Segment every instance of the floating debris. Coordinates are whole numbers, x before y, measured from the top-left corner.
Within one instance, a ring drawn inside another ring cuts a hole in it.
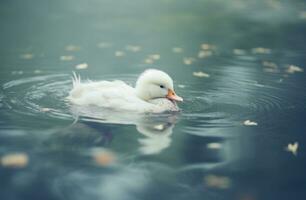
[[[208,149],[221,149],[222,146],[221,143],[208,143],[207,146]]]
[[[178,87],[181,88],[185,88],[186,86],[182,84],[179,84]]]
[[[293,65],[291,65],[287,68],[286,72],[292,74],[296,73],[297,72],[303,72],[304,71],[301,67]]]
[[[11,153],[13,154],[8,154],[3,156],[0,161],[1,165],[5,167],[20,168],[21,168],[25,167],[28,163],[28,155],[24,153]]]
[[[198,72],[193,72],[193,76],[199,77],[203,77],[207,78],[211,76],[210,75],[204,72],[200,71]]]
[[[141,46],[131,45],[127,45],[125,49],[128,51],[134,52],[138,52],[141,51]]]
[[[260,47],[255,47],[257,48],[252,48],[252,50],[251,50],[253,54],[270,54],[271,53],[271,49]]]
[[[125,56],[125,52],[121,51],[116,51],[115,54],[116,57],[121,57]]]
[[[165,128],[163,124],[158,124],[160,125],[156,125],[153,127],[155,130],[159,130],[160,131],[165,129],[163,128]]]
[[[191,65],[195,60],[195,58],[189,57],[184,57],[183,60],[184,64],[187,65]]]
[[[299,18],[303,20],[306,20],[306,11],[301,11],[299,14]]]
[[[279,73],[280,71],[278,68],[277,64],[274,63],[269,61],[263,61],[262,64],[265,68],[263,70],[264,72],[273,73]]]
[[[98,43],[97,46],[99,48],[109,48],[113,45],[111,43],[105,42],[100,42],[102,43]]]
[[[233,49],[233,54],[238,55],[245,55],[246,53],[246,51],[242,49]]]
[[[158,54],[152,54],[148,56],[149,58],[155,60],[159,60],[160,59],[160,55]]]
[[[173,47],[172,50],[174,53],[182,53],[183,52],[183,48],[177,47]]]
[[[214,45],[209,44],[205,43],[203,44],[201,44],[201,49],[206,50],[215,50],[216,48],[216,46]]]
[[[285,149],[286,151],[290,152],[294,155],[297,156],[298,149],[299,145],[298,142],[296,142],[292,144],[290,142]]]
[[[203,50],[205,51],[201,50],[203,51],[199,51],[198,56],[198,58],[204,58],[209,57],[213,55],[213,52],[209,50]]]
[[[154,60],[149,58],[148,58],[143,61],[147,64],[153,64],[154,62]]]
[[[112,164],[114,164],[114,163],[116,159],[115,154],[108,150],[102,149],[94,151],[93,156],[93,160],[94,158],[95,163],[101,166],[108,166]]]
[[[208,175],[204,177],[204,182],[207,187],[222,189],[226,189],[230,187],[231,186],[231,182],[229,178],[224,176]]]
[[[242,123],[246,126],[257,126],[258,124],[258,123],[253,121],[247,120]]]
[[[25,53],[25,54],[20,55],[20,58],[28,60],[33,59],[34,55],[34,54],[29,53]]]
[[[63,61],[70,61],[74,60],[75,57],[71,55],[63,55],[65,56],[60,56],[60,60]]]
[[[74,67],[77,69],[87,69],[88,68],[88,64],[86,63],[82,63],[77,65]]]
[[[34,70],[34,72],[33,70],[34,74],[39,74],[43,72],[40,70]]]

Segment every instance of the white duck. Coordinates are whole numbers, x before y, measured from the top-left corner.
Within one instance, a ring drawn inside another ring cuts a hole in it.
[[[73,81],[73,87],[69,94],[68,98],[71,103],[82,106],[88,106],[92,105],[107,108],[114,109],[120,111],[131,111],[143,113],[151,112],[154,113],[160,113],[166,111],[178,111],[179,109],[175,101],[183,101],[183,99],[175,94],[173,86],[173,81],[169,75],[162,71],[154,69],[148,69],[140,75],[136,83],[136,87],[134,88],[122,81],[117,80],[113,81],[100,81],[96,82],[90,81],[81,84],[80,76],[74,74]]]

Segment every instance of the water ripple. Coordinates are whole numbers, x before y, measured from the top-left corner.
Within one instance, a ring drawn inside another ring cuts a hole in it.
[[[183,129],[188,132],[200,132],[204,129],[211,128],[221,128],[241,126],[243,121],[249,119],[263,121],[270,117],[276,112],[285,114],[287,109],[297,106],[288,95],[288,89],[284,88],[286,85],[273,82],[267,78],[259,82],[254,78],[253,69],[247,69],[235,66],[231,66],[220,69],[216,68],[213,76],[210,80],[205,82],[205,88],[202,82],[196,79],[189,83],[185,84],[185,89],[181,89],[178,93],[184,97],[184,103],[179,105],[182,109],[181,117],[186,123]],[[73,115],[71,112],[71,105],[65,100],[71,88],[71,80],[70,75],[62,74],[57,75],[51,75],[31,77],[12,81],[4,84],[0,96],[0,108],[4,109],[8,109],[10,113],[16,113],[16,115],[32,117],[38,119],[42,117],[46,119],[58,119],[73,120]],[[124,75],[118,78],[132,84],[135,83],[136,75]],[[100,77],[97,79],[114,79],[119,77],[111,76]],[[291,87],[289,81],[288,85]]]

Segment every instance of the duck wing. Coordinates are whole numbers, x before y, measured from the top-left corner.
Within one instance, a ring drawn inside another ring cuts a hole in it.
[[[138,98],[136,95],[135,89],[129,85],[122,81],[117,80],[115,81],[101,81],[97,82],[89,81],[85,83],[81,83],[80,78],[76,77],[73,81],[73,88],[70,92],[68,98],[72,103],[79,105],[94,105],[102,107],[124,110],[142,110],[150,104]]]

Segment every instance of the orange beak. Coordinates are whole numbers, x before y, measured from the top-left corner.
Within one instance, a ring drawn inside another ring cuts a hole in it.
[[[168,93],[166,97],[167,98],[171,100],[179,101],[183,101],[183,98],[180,97],[176,95],[174,91],[170,89],[168,89]]]

